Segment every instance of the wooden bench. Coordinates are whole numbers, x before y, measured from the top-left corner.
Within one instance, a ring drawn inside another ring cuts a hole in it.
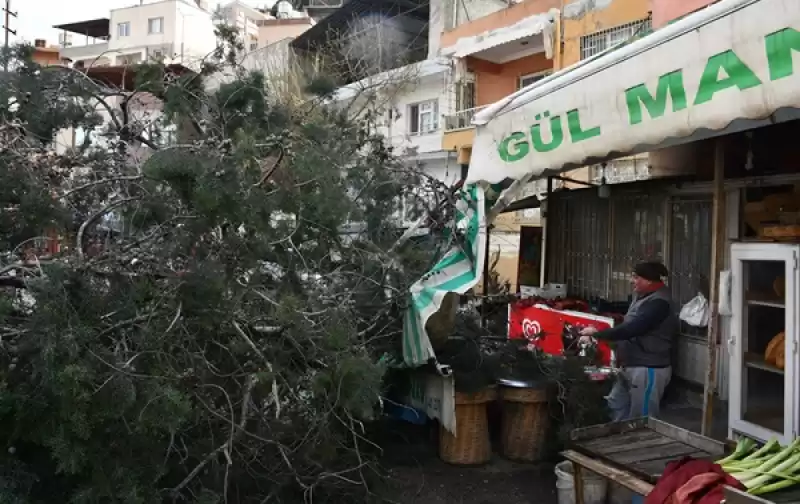
[[[594,472],[603,478],[642,496],[648,496],[669,462],[686,457],[714,460],[723,456],[726,450],[724,444],[653,418],[646,417],[576,429],[571,432],[569,449],[561,455],[573,463],[574,471],[576,504],[584,504],[583,485],[583,475],[586,470]]]
[[[576,504],[584,504],[583,485],[583,469],[593,472],[606,479],[621,486],[626,488],[639,495],[646,496],[652,491],[654,485],[639,478],[628,472],[612,466],[600,460],[595,459],[572,450],[568,450],[561,453],[561,456],[573,463],[575,496]]]

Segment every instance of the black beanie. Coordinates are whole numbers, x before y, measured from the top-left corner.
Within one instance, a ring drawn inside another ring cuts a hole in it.
[[[662,279],[668,276],[668,270],[661,262],[643,262],[636,265],[633,271],[636,275],[646,280],[654,282],[662,281]]]

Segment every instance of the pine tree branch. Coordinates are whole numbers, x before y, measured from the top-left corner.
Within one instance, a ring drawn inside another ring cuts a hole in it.
[[[242,400],[240,419],[237,429],[231,428],[229,439],[207,455],[180,483],[171,490],[171,494],[176,498],[184,488],[202,471],[204,467],[221,453],[225,453],[229,465],[233,465],[228,452],[232,449],[235,440],[241,435],[249,418],[249,412],[252,393],[254,387],[258,380],[252,374],[247,380]]]
[[[132,182],[144,179],[144,175],[136,175],[134,176],[122,176],[106,178],[99,180],[93,181],[71,189],[65,192],[60,196],[62,199],[67,198],[73,194],[80,192],[98,185],[116,182]]]
[[[80,259],[85,259],[85,252],[83,249],[83,240],[87,227],[96,221],[112,210],[125,204],[134,201],[141,200],[141,197],[130,197],[117,200],[108,204],[97,212],[91,215],[88,219],[83,222],[78,231],[76,242],[77,249]]]

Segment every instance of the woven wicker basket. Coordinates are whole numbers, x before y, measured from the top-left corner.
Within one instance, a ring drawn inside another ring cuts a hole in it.
[[[456,465],[479,465],[487,463],[491,457],[491,451],[486,404],[496,398],[496,392],[494,388],[471,394],[455,392],[456,437],[444,428],[440,426],[440,439],[439,448],[440,458],[445,462]]]
[[[502,416],[502,452],[504,456],[512,460],[526,462],[535,462],[541,460],[544,454],[545,443],[550,423],[549,411],[547,401],[549,392],[544,388],[515,388],[503,387],[499,390],[503,405]]]

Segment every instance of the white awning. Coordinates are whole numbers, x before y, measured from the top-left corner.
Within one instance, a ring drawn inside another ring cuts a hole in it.
[[[800,73],[793,64],[800,64],[800,0],[724,0],[630,44],[558,72],[482,110],[472,122],[477,125],[467,183],[482,181],[494,183],[507,179],[527,180],[621,156],[683,143],[800,117]]]
[[[443,56],[461,58],[483,52],[496,47],[542,34],[544,38],[542,45],[544,50],[549,52],[552,48],[552,36],[554,19],[558,14],[558,10],[552,9],[547,13],[534,15],[523,19],[512,25],[495,29],[478,35],[459,38],[454,45],[440,51]]]
[[[338,88],[331,101],[337,102],[351,99],[358,96],[366,91],[379,89],[385,87],[399,86],[425,78],[449,73],[452,69],[452,62],[447,58],[440,57],[433,59],[428,59],[366,77],[359,81]]]

